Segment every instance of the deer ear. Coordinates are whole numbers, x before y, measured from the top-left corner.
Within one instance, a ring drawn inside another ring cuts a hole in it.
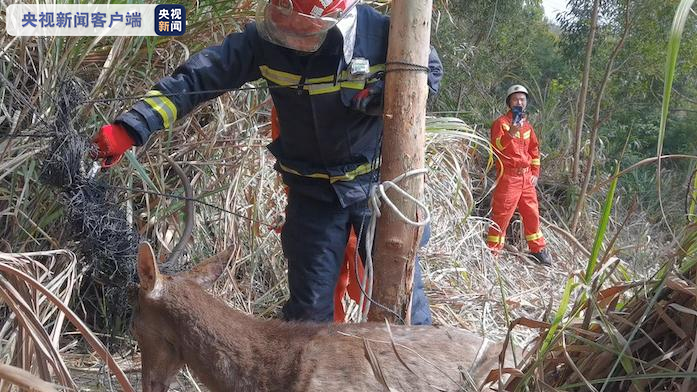
[[[153,290],[160,279],[160,274],[158,269],[153,251],[149,243],[144,242],[139,245],[138,252],[138,274],[140,282],[140,287],[148,293]]]
[[[205,288],[210,288],[225,270],[226,263],[215,260],[218,261],[205,262],[182,274],[186,278],[194,281]]]

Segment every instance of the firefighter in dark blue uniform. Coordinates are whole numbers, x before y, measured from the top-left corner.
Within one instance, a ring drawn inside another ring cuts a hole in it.
[[[289,189],[286,219],[281,235],[283,251],[288,260],[289,300],[283,308],[284,319],[293,320],[331,321],[333,316],[333,294],[351,226],[358,234],[370,217],[367,201],[371,184],[377,180],[383,124],[381,113],[384,75],[390,19],[367,6],[357,5],[358,0],[260,0],[256,23],[248,24],[243,32],[230,34],[221,45],[204,49],[175,70],[174,74],[159,81],[143,100],[102,128],[94,140],[105,163],[116,162],[131,145],[143,145],[153,132],[169,127],[199,104],[221,95],[221,90],[238,88],[247,82],[263,78],[268,82],[281,127],[280,137],[267,146],[277,160],[275,165]],[[412,324],[431,324],[431,316],[417,260],[412,306]],[[431,92],[437,91],[442,74],[441,62],[433,49],[429,59],[428,83]],[[429,231],[425,230],[422,245],[428,241]]]

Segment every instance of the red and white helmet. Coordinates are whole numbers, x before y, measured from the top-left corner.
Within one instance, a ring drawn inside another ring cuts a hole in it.
[[[305,52],[314,52],[320,47],[326,37],[328,30],[335,26],[357,4],[359,0],[270,0],[266,1],[259,1],[256,18],[258,31],[263,39],[278,45]]]

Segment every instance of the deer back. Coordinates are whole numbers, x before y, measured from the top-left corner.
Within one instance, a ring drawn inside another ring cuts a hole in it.
[[[389,326],[378,323],[330,325],[257,319],[228,307],[225,303],[204,290],[223,271],[222,264],[214,262],[203,263],[193,271],[170,276],[160,274],[148,244],[140,246],[138,271],[141,281],[134,331],[142,351],[144,391],[165,391],[179,369],[186,364],[211,391],[334,391],[397,390],[404,391],[437,390],[451,391],[468,390],[481,383],[490,369],[495,368],[501,347],[475,334],[453,328],[439,328],[428,326]]]
[[[495,368],[501,346],[472,333],[452,328],[393,326],[378,323],[330,325],[272,320],[260,320],[233,309],[205,290],[219,277],[232,253],[232,248],[203,262],[191,270],[170,275],[161,274],[150,244],[144,243],[139,246],[137,269],[140,282],[132,329],[141,349],[143,392],[166,392],[179,370],[186,364],[211,391],[367,391],[380,390],[419,391],[426,390],[463,391],[480,384],[490,369]],[[183,244],[188,241],[193,225],[192,191],[184,173],[168,158],[184,182],[187,199],[187,221],[183,236],[166,265],[172,270]]]

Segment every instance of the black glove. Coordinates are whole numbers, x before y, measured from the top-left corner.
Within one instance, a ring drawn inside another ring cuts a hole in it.
[[[383,109],[383,103],[384,81],[381,80],[358,92],[352,99],[351,106],[354,110],[360,111],[369,115],[376,116],[382,115]]]

